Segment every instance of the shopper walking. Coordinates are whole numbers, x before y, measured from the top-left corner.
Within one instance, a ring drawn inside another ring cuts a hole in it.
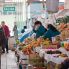
[[[6,23],[3,21],[2,20],[1,24],[6,37],[6,51],[8,54],[8,40],[10,36],[10,32],[8,26],[4,24]]]
[[[14,22],[14,28],[13,26],[14,36],[15,40],[18,40],[18,32],[16,22]]]
[[[5,50],[6,40],[3,29],[2,28],[0,24],[0,47],[1,45],[0,49],[2,46],[2,53],[5,53]]]

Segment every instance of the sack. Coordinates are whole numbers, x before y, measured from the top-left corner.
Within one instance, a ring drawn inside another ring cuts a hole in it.
[[[14,49],[14,45],[16,44],[15,38],[14,37],[10,37],[8,40],[8,43],[9,49],[12,49],[10,50]]]

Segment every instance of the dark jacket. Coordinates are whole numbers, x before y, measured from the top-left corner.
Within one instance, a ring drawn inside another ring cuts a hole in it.
[[[7,38],[10,37],[10,32],[8,26],[4,25],[6,26],[3,26],[3,28],[5,35]]]
[[[37,31],[33,30],[36,34],[36,38],[40,38],[39,37],[44,35],[44,34],[47,30],[48,29],[44,28],[45,27],[41,25],[38,29]]]
[[[0,45],[5,44],[6,40],[4,33],[2,28],[0,28]]]
[[[60,34],[61,33],[57,30],[58,31],[54,31],[50,29],[49,30],[48,29],[46,33],[45,33],[43,37],[46,38],[52,39],[50,38],[53,37],[54,37]]]

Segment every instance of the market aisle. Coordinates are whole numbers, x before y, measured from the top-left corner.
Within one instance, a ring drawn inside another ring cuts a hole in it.
[[[4,53],[6,54],[2,54],[1,59],[1,69],[18,69],[16,61],[16,58],[14,52],[10,51],[9,52],[8,54]]]

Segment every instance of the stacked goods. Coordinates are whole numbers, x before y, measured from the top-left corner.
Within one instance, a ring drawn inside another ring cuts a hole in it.
[[[47,46],[43,46],[43,49],[57,49],[57,45],[45,45]]]
[[[16,41],[17,46],[20,42],[19,40],[16,40]]]
[[[25,39],[23,43],[20,43],[18,44],[20,48],[18,49],[20,50],[26,54],[30,54],[33,53],[33,49],[37,47],[42,46],[43,49],[56,49],[60,47],[60,42],[63,40],[59,37],[61,36],[57,36],[56,35],[55,40],[56,41],[52,42],[48,39],[49,38],[45,39],[41,37],[37,39],[35,39],[29,38]],[[67,45],[63,46],[66,50],[69,50],[69,42]]]
[[[69,51],[69,42],[65,42],[64,44],[64,48],[68,51]]]
[[[66,28],[67,28],[67,24],[63,23],[61,23],[58,27],[59,30],[62,31]]]
[[[46,39],[41,43],[45,46],[46,45],[50,45],[51,43],[51,42],[48,38]]]
[[[69,22],[67,25],[67,28],[63,29],[65,30],[65,34],[66,38],[69,38]]]
[[[23,43],[19,43],[18,46],[25,46],[27,44]]]
[[[65,30],[61,32],[61,37],[62,41],[66,39],[65,32]]]
[[[29,54],[33,53],[33,48],[38,47],[42,45],[43,48],[46,49],[57,49],[57,48],[58,43],[56,42],[60,40],[58,38],[57,41],[54,43],[53,43],[47,38],[48,39],[44,39],[40,37],[41,38],[35,39],[27,38],[24,42],[19,44],[20,48],[18,49],[23,51],[22,52],[26,53],[24,54]]]
[[[26,52],[29,54],[33,52],[33,50],[32,52],[33,48],[40,46],[42,41],[41,39],[36,39],[38,40],[35,39],[33,40],[32,40],[30,44],[26,45],[24,49],[21,51]]]
[[[48,38],[46,39],[42,42],[42,44],[44,49],[57,49],[57,43],[55,42],[56,43],[52,43]]]
[[[57,48],[60,48],[61,44],[60,46],[60,42],[63,40],[59,37],[61,36],[57,36],[56,35],[55,40],[56,41],[52,42],[52,45],[57,45]]]
[[[27,55],[32,54],[33,53],[32,48],[33,47],[29,44],[30,45],[27,45],[22,48],[22,52]]]
[[[32,38],[26,38],[24,41],[25,44],[29,44],[32,40]]]
[[[69,42],[65,41],[66,42],[61,42],[61,46],[64,47],[68,52],[69,50]]]
[[[64,40],[67,38],[69,38],[69,24],[67,24],[61,23],[58,27],[58,29],[61,33],[61,39]]]
[[[21,51],[25,54],[29,54],[33,53],[33,48],[40,46],[41,46],[41,44],[43,40],[42,38],[34,39],[28,38],[22,43],[17,44],[19,45],[19,50],[23,50]]]
[[[65,54],[61,54],[57,56],[60,57],[67,57],[65,58],[69,57]]]
[[[61,40],[60,36],[56,36],[56,42],[60,42]]]

